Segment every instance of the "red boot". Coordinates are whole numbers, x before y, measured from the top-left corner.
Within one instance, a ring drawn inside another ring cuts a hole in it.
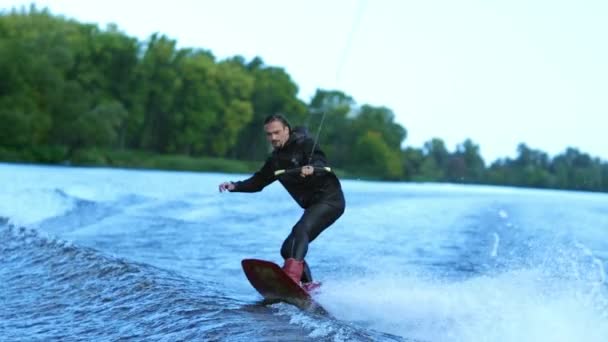
[[[283,269],[288,276],[297,284],[300,285],[300,278],[301,280],[304,265],[304,261],[299,261],[293,258],[289,258],[285,260],[285,265],[284,263]]]

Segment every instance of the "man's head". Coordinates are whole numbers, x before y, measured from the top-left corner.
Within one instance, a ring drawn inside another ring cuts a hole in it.
[[[283,147],[289,138],[291,129],[291,127],[289,123],[285,117],[279,114],[275,114],[267,117],[264,121],[264,128],[268,142],[276,149]]]

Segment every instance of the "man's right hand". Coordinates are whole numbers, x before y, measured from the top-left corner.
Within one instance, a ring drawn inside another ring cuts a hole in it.
[[[234,183],[230,182],[224,182],[219,185],[219,191],[221,192],[228,191],[232,191],[236,188],[235,187]]]

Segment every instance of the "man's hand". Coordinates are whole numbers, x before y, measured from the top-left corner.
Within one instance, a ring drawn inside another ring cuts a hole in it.
[[[302,177],[306,177],[312,175],[314,172],[314,167],[310,165],[309,165],[301,167],[301,171],[300,176]]]
[[[219,191],[221,192],[228,191],[232,191],[236,188],[235,187],[234,183],[230,182],[224,182],[219,185]]]

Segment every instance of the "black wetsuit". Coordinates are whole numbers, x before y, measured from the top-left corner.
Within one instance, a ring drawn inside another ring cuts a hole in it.
[[[312,176],[302,177],[298,174],[281,175],[277,178],[274,174],[275,170],[301,168],[302,166],[311,165],[317,167],[324,167],[328,165],[324,154],[317,146],[311,156],[314,143],[305,130],[296,128],[291,133],[289,139],[282,148],[276,149],[266,161],[262,168],[247,180],[236,182],[234,192],[257,192],[278,179],[293,198],[305,211],[284,242],[281,249],[282,258],[294,258],[298,260],[304,260],[309,244],[325,229],[338,219],[343,214],[345,207],[345,202],[340,182],[333,172],[315,171]],[[307,282],[312,280],[309,268],[305,265],[302,281]]]

